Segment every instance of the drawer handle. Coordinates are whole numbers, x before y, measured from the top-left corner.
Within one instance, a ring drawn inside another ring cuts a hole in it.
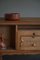
[[[35,33],[33,33],[33,36],[35,36]]]
[[[19,47],[20,46],[21,47],[23,43],[24,40],[21,40],[20,43]]]
[[[35,47],[37,45],[35,43],[31,43],[33,44],[31,45]]]
[[[35,33],[33,33],[32,38],[36,37],[35,36]]]

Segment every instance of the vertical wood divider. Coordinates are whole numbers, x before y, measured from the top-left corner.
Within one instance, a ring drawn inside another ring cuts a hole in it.
[[[15,46],[16,44],[16,50],[18,50],[18,25],[16,25],[16,35],[15,39],[16,41]]]

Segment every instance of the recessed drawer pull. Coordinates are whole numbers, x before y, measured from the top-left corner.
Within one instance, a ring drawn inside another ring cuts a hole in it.
[[[32,38],[36,37],[35,36],[35,33],[33,33]]]
[[[22,39],[20,42],[20,48],[22,45],[24,40]]]
[[[34,43],[32,43],[32,46],[35,47],[37,45]]]
[[[33,36],[35,36],[35,33],[33,33]]]

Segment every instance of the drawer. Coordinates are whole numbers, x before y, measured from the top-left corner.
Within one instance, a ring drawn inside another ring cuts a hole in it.
[[[32,37],[21,36],[20,43],[20,49],[23,50],[35,50],[35,49],[39,50],[40,48],[40,37],[36,37],[32,38]]]
[[[40,30],[19,30],[18,33],[18,49],[25,50],[40,50]]]
[[[19,30],[18,33],[20,35],[33,35],[34,32],[35,34],[36,35],[40,35],[40,30]]]

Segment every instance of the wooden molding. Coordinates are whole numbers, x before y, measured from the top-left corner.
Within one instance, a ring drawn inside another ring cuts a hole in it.
[[[0,25],[21,25],[19,24],[24,25],[22,24],[27,25],[40,25],[40,18],[20,18],[20,20],[18,21],[8,21],[4,19],[0,19]]]
[[[0,50],[0,55],[9,55],[20,54],[40,54],[40,50]]]

